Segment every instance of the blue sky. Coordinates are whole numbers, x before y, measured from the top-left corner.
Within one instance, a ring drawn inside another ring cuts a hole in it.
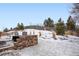
[[[37,24],[42,24],[44,20],[48,18],[49,17],[55,21],[56,23],[61,16],[62,20],[64,20],[66,22],[67,19],[70,14],[69,10],[70,10],[72,4],[65,3],[61,4],[63,3],[55,4],[57,3],[47,4],[37,4],[39,3],[35,4],[34,3],[30,4],[26,3],[27,4],[19,4],[21,3],[17,4],[10,4],[12,3],[8,4],[9,3],[5,4],[0,4],[0,29],[4,29],[5,27],[10,28],[11,27],[15,27],[19,21],[20,24],[21,22],[25,24],[23,25]]]

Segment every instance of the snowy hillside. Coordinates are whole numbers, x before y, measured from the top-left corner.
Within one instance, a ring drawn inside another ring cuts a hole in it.
[[[56,35],[57,39],[56,41],[52,36],[52,32],[48,31],[44,30],[46,31],[41,30],[29,29],[25,29],[24,32],[25,30],[28,34],[29,35],[38,35],[38,44],[37,45],[26,48],[19,50],[12,50],[1,52],[0,55],[5,56],[3,55],[8,56],[79,56],[79,37],[74,36],[70,36],[70,34],[68,37],[62,36],[57,36]],[[39,32],[41,32],[41,36],[39,36]],[[6,37],[4,37],[0,39],[1,40],[5,38]],[[8,39],[11,40],[11,39],[12,38]],[[19,33],[21,33],[20,31]]]

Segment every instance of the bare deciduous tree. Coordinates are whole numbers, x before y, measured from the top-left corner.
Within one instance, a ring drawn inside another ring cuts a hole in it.
[[[74,3],[72,7],[71,14],[73,15],[74,21],[78,22],[79,24],[79,3]]]

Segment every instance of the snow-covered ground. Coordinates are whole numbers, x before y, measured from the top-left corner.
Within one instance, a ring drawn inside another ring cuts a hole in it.
[[[70,34],[68,37],[62,36],[58,36],[60,35],[56,36],[57,38],[57,40],[55,40],[52,36],[52,32],[48,31],[44,30],[46,31],[41,30],[27,29],[25,30],[23,31],[25,31],[29,34],[27,35],[38,35],[38,44],[37,45],[26,48],[19,50],[12,50],[1,52],[0,55],[5,56],[79,56],[79,37],[74,36],[70,36]],[[42,36],[39,36],[39,32],[43,33],[42,34]]]

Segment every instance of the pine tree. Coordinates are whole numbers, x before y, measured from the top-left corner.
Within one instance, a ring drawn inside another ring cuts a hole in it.
[[[11,26],[10,30],[14,29],[12,28]]]
[[[18,30],[24,30],[24,26],[23,23],[19,24],[18,22],[17,26]]]
[[[76,31],[78,37],[79,35],[79,28],[76,28]]]
[[[8,32],[8,28],[6,28],[2,31],[7,32]]]
[[[54,21],[50,18],[46,19],[44,22],[44,26],[47,27],[54,27]]]
[[[70,15],[69,17],[66,24],[67,26],[67,30],[71,30],[74,31],[75,29],[75,23]]]
[[[24,26],[22,22],[20,26],[22,27],[20,29],[24,30]]]
[[[58,21],[58,23],[56,25],[56,31],[57,35],[64,35],[65,31],[65,27],[64,23],[61,19],[61,17]]]

